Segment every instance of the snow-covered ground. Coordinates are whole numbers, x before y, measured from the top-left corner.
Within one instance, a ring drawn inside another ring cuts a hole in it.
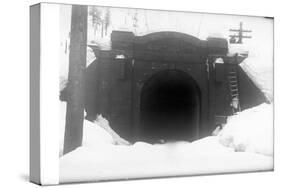
[[[273,125],[273,104],[262,104],[258,106],[244,111],[236,115],[229,117],[228,122],[226,125],[218,135],[220,143],[227,147],[231,147],[237,151],[243,151],[250,152],[259,153],[264,155],[273,156],[273,132],[274,134]]]
[[[217,136],[210,136],[190,143],[186,142],[178,142],[152,145],[144,142],[138,142],[131,145],[116,145],[115,139],[107,128],[108,125],[106,120],[100,117],[98,121],[94,122],[84,121],[84,133],[82,146],[60,158],[60,182],[94,181],[116,179],[140,178],[166,176],[189,175],[256,171],[273,170],[273,142],[272,105],[268,104],[263,104],[257,107],[244,111],[237,115],[230,118],[229,122]]]

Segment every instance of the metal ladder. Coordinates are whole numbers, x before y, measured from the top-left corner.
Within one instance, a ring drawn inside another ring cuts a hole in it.
[[[230,104],[232,108],[233,114],[237,114],[236,113],[241,111],[240,104],[239,94],[238,85],[237,71],[236,68],[230,68],[229,72],[228,73],[228,79],[229,87],[231,98],[231,102]]]

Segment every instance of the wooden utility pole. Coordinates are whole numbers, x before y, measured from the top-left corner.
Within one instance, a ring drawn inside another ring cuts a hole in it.
[[[231,35],[229,35],[230,39],[230,43],[235,43],[240,44],[244,43],[242,41],[243,38],[251,38],[251,36],[244,36],[243,33],[249,33],[253,31],[249,30],[243,30],[243,22],[240,22],[239,29],[229,29],[229,31],[234,32],[238,33],[237,34]]]
[[[64,154],[69,152],[82,145],[83,132],[84,108],[84,77],[86,66],[86,61],[87,27],[87,6],[76,5],[72,5],[71,28],[70,43],[69,66],[68,83],[67,87],[68,87],[67,101],[66,120],[64,142]]]

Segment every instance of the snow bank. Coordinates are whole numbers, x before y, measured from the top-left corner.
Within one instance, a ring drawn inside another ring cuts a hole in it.
[[[218,136],[218,139],[220,144],[219,148],[224,147],[232,148],[232,150],[241,151],[252,152],[272,156],[273,154],[273,108],[272,104],[262,104],[258,106],[244,111],[234,116],[228,118],[228,122]],[[100,148],[107,147],[111,148],[116,145],[129,145],[129,143],[112,130],[107,120],[101,116],[99,116],[95,122],[84,120],[83,135],[83,146],[91,148]],[[60,156],[62,155],[64,138],[65,116],[66,103],[62,101],[61,106],[60,149]],[[208,149],[209,152],[213,152],[218,149],[210,147],[212,144],[208,142],[203,142],[203,140],[208,140],[208,137],[194,142],[190,143],[191,148],[198,145],[198,143],[205,143],[206,145],[205,149]],[[138,142],[132,146],[152,146],[150,143]],[[175,146],[184,142],[176,142],[174,143],[166,143],[165,146]],[[212,143],[214,141],[209,139]],[[188,144],[186,141],[184,144]]]
[[[109,122],[104,118],[103,118],[100,114],[94,122],[87,121],[89,120],[84,119],[83,128],[83,135],[82,146],[89,147],[104,147],[114,145],[130,145],[130,143],[124,139],[119,136],[109,125]],[[64,141],[65,128],[66,106],[66,102],[60,102],[60,130],[59,151],[61,157],[63,153]]]
[[[261,66],[257,65],[260,64],[257,62],[261,60],[259,59],[254,57],[250,57],[246,59],[240,64],[241,67],[244,71],[251,79],[256,85],[265,95],[269,101],[273,102],[273,67]]]
[[[104,145],[110,145],[114,143],[112,136],[106,131],[95,123],[91,122],[87,120],[84,120],[83,136],[83,140],[82,145],[88,147],[104,147]]]
[[[64,141],[65,125],[66,109],[66,104],[67,106],[66,102],[60,102],[60,120],[59,135],[60,136],[59,139],[59,156],[62,156],[63,154]]]
[[[258,106],[244,111],[234,116],[228,118],[228,122],[219,134],[219,140],[221,144],[228,147],[233,148],[237,151],[242,151],[258,153],[265,155],[273,156],[273,104],[262,104]]]
[[[230,118],[229,122],[221,132],[219,136],[211,136],[192,142],[171,142],[163,144],[150,144],[143,142],[137,142],[131,145],[116,145],[116,137],[119,139],[115,132],[113,133],[107,120],[100,115],[95,122],[84,120],[83,145],[60,158],[60,183],[88,181],[93,181],[134,178],[147,178],[163,176],[192,175],[220,173],[226,173],[273,170],[273,162],[272,151],[268,150],[270,148],[272,139],[272,122],[270,122],[270,116],[272,119],[272,106],[264,104],[255,108],[244,111],[237,115]],[[251,152],[234,152],[241,151],[240,147],[247,151],[254,151],[255,153]],[[256,153],[266,153],[268,155],[261,155]]]
[[[119,136],[109,125],[109,121],[102,117],[102,115],[98,115],[97,119],[93,122],[88,121],[84,119],[83,138],[83,145],[90,146],[99,146],[101,144],[105,144],[124,145],[129,145],[130,143],[124,139]]]
[[[244,152],[234,152],[232,148],[225,147],[218,142],[218,137],[208,137],[193,143],[180,142],[153,145],[141,142],[138,142],[130,146],[109,144],[96,147],[80,147],[60,158],[60,183],[72,182],[110,180],[117,179],[140,178],[147,178],[163,176],[193,175],[219,173],[226,173],[256,171],[272,170],[273,166],[273,158],[267,156]]]

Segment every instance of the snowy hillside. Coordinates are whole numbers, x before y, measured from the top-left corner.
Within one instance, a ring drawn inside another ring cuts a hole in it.
[[[253,41],[249,42],[251,41],[246,42],[246,44],[230,44],[229,47],[229,52],[230,54],[239,53],[243,53],[247,52],[248,53],[248,57],[240,64],[241,67],[245,72],[262,92],[263,92],[269,101],[273,102],[273,44],[269,41],[273,41],[268,38],[267,44],[269,46],[261,46],[260,47],[259,42]]]
[[[219,140],[221,144],[227,147],[233,148],[235,151],[259,153],[264,155],[273,156],[273,132],[274,134],[273,125],[273,105],[267,104],[262,104],[258,106],[241,112],[236,115],[229,117],[228,122],[223,129],[219,134]]]

